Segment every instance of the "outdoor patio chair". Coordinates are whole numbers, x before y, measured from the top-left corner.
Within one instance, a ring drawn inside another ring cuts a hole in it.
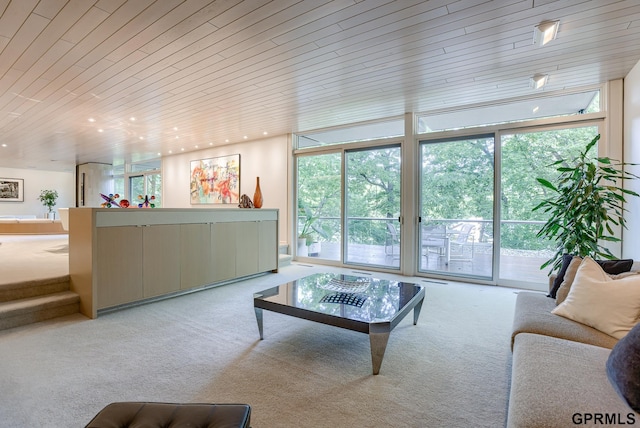
[[[438,256],[445,257],[445,263],[449,263],[450,249],[450,240],[447,234],[446,225],[434,225],[436,226],[422,227],[421,240],[421,244],[424,256],[428,257],[430,252],[434,252],[438,254]]]
[[[385,241],[385,254],[393,256],[397,255],[396,254],[395,249],[398,248],[398,255],[399,257],[400,239],[399,234],[395,226],[391,223],[387,223],[387,237]]]
[[[448,234],[450,247],[450,252],[449,256],[450,260],[468,261],[472,261],[474,252],[475,236],[474,238],[475,225],[470,223],[462,223],[451,228]]]

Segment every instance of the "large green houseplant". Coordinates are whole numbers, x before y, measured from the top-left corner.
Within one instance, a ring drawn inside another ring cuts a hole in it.
[[[637,176],[624,170],[623,166],[631,164],[613,160],[607,157],[593,158],[588,156],[589,150],[595,146],[601,135],[597,135],[576,158],[571,160],[561,159],[551,164],[560,173],[555,184],[543,178],[536,178],[546,191],[552,191],[551,195],[532,209],[540,210],[548,214],[549,218],[536,235],[556,242],[556,254],[542,265],[541,269],[551,265],[553,270],[557,270],[562,262],[562,255],[568,253],[586,257],[611,259],[615,258],[609,249],[602,245],[603,241],[616,242],[621,240],[614,235],[614,227],[626,228],[624,213],[625,195],[639,196],[636,192],[621,187],[623,180],[635,179]]]

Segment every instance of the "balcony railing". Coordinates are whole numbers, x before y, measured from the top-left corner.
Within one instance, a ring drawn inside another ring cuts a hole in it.
[[[501,225],[500,278],[505,279],[522,280],[544,284],[547,279],[547,271],[542,271],[538,268],[555,253],[554,243],[535,237],[537,232],[544,222],[524,220],[502,220]],[[400,224],[396,218],[362,217],[347,217],[348,239],[345,258],[346,263],[364,264],[394,268],[399,268],[400,236]],[[446,225],[450,228],[455,225],[470,224],[474,226],[474,230],[469,239],[473,247],[472,256],[460,259],[452,258],[447,264],[441,254],[422,251],[419,270],[425,272],[483,277],[490,277],[493,266],[493,221],[476,219],[423,219],[422,228],[432,225]],[[315,227],[325,231],[333,231],[327,239],[319,239],[321,248],[317,256],[323,259],[340,261],[341,230],[339,217],[320,217],[314,223]],[[396,236],[393,236],[390,225],[396,229]],[[304,219],[300,218],[300,226]]]

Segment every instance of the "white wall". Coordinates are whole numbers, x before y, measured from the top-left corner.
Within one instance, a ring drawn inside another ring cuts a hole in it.
[[[624,85],[624,162],[640,163],[640,61],[634,67],[625,78]],[[638,238],[640,234],[640,198],[631,196],[626,198],[628,202],[625,207],[629,211],[625,217],[628,229],[623,231],[622,257],[640,260],[640,242]],[[625,187],[636,192],[640,193],[640,180],[625,181]],[[629,166],[628,171],[640,176],[640,166]]]
[[[0,202],[0,215],[35,215],[39,218],[46,218],[47,208],[38,200],[41,190],[54,190],[58,191],[59,197],[55,208],[56,214],[56,218],[59,218],[57,208],[62,207],[71,207],[75,206],[75,174],[68,172],[59,172],[28,169],[0,168],[0,177],[5,178],[15,178],[24,180],[24,202]]]
[[[263,208],[279,208],[279,238],[281,242],[288,242],[288,234],[289,218],[287,206],[287,189],[289,188],[288,163],[290,156],[288,152],[288,137],[284,135],[225,146],[201,150],[193,152],[165,157],[162,161],[162,188],[163,208],[234,208],[238,205],[225,205],[221,204],[205,205],[190,205],[190,161],[195,160],[236,154],[240,154],[240,194],[246,194],[253,200],[256,183],[256,177],[260,177],[260,185],[263,196]]]

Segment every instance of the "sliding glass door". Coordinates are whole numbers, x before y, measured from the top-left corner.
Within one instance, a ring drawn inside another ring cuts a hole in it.
[[[400,269],[400,231],[401,150],[399,145],[345,151],[346,220],[345,263],[378,266],[395,269]]]
[[[307,156],[297,157],[297,171],[298,175],[297,184],[297,256],[337,261],[341,261],[341,205],[342,201],[341,176],[342,156],[340,152]]]
[[[556,165],[550,165],[560,159],[574,159],[598,133],[598,126],[588,126],[501,134],[501,180],[500,249],[499,278],[506,282],[510,281],[525,282],[541,284],[540,290],[545,291],[549,269],[540,270],[540,266],[555,254],[555,243],[536,237],[537,233],[549,217],[543,210],[531,211],[549,194],[535,179],[539,177],[553,181],[558,174]],[[595,146],[591,155],[598,156]]]
[[[425,272],[488,279],[492,279],[493,265],[494,157],[494,139],[493,135],[438,141],[420,142],[420,226],[417,231],[418,251],[419,260],[418,271]]]

